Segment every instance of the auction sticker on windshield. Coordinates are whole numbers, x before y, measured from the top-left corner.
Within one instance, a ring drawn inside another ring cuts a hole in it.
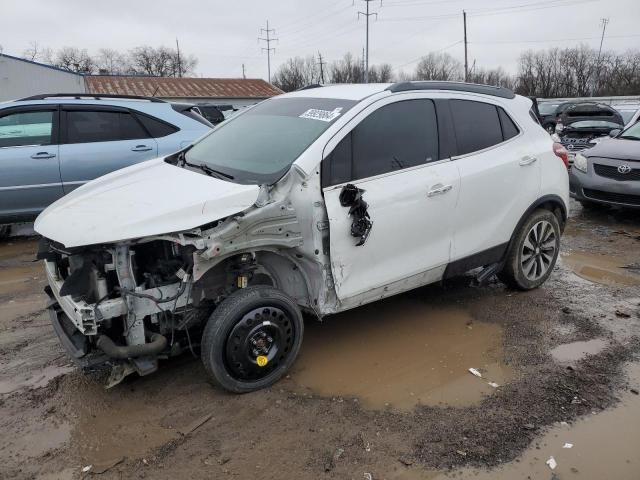
[[[299,118],[312,119],[321,121],[326,122],[330,122],[340,116],[342,111],[342,106],[330,111],[329,110],[313,109],[309,109],[299,116]]]

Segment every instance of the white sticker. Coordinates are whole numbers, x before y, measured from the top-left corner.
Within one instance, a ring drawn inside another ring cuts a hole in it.
[[[309,109],[299,116],[299,118],[311,119],[326,122],[331,122],[336,118],[341,115],[342,107],[338,107],[331,111],[326,110],[314,109]]]

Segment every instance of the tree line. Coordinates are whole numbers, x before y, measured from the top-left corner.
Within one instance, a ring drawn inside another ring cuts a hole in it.
[[[613,52],[603,52],[599,54],[598,50],[584,45],[574,47],[522,52],[518,60],[518,68],[516,74],[510,74],[502,68],[487,69],[473,66],[468,73],[467,81],[472,82],[507,87],[523,95],[548,98],[561,97],[640,95],[640,50],[631,50],[623,53]],[[364,83],[364,69],[362,59],[347,53],[342,59],[333,62],[321,69],[320,64],[314,56],[291,58],[279,67],[272,82],[284,91],[292,91],[313,83]],[[383,82],[421,80],[464,81],[464,68],[461,61],[446,52],[431,52],[421,57],[412,72],[395,72],[390,64],[371,65],[369,76],[371,82]]]
[[[32,42],[22,55],[25,59],[44,63],[78,73],[112,75],[120,74],[145,75],[168,77],[177,77],[193,75],[198,62],[196,57],[165,46],[156,47],[144,45],[136,47],[124,52],[109,48],[101,48],[94,54],[90,54],[87,49],[83,49],[76,47],[64,47],[57,50],[42,47],[36,42]]]

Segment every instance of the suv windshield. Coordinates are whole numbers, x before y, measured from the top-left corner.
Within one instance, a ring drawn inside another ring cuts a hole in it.
[[[186,154],[186,160],[189,164],[208,167],[227,176],[231,176],[235,182],[246,184],[272,184],[278,181],[288,170],[293,162],[338,118],[354,105],[356,101],[337,99],[311,98],[275,98],[261,103],[230,121],[222,124],[190,149]]]

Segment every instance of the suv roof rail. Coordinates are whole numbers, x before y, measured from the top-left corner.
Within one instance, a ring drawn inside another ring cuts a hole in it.
[[[302,87],[297,90],[298,91],[300,91],[312,89],[324,87],[324,85],[319,83],[315,84],[310,84]]]
[[[458,91],[488,95],[509,99],[515,98],[514,92],[507,88],[480,84],[449,81],[408,81],[395,83],[385,89],[394,93],[399,92],[417,90],[443,90]]]
[[[44,100],[50,98],[70,97],[76,99],[88,98],[96,100],[105,99],[119,99],[142,100],[146,100],[155,103],[168,103],[161,99],[154,97],[131,95],[109,94],[74,93],[55,93],[53,94],[41,94],[23,98],[16,100],[17,101],[21,101]]]

